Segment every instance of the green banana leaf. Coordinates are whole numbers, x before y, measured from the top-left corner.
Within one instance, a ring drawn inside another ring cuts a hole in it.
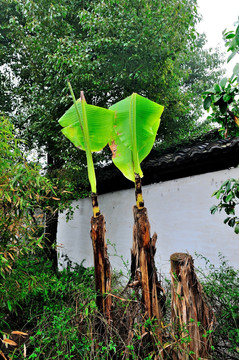
[[[75,146],[85,151],[86,151],[88,176],[91,186],[92,193],[96,193],[96,180],[92,156],[92,152],[100,151],[105,147],[111,138],[113,122],[115,112],[107,109],[87,104],[84,97],[83,92],[80,99],[76,100],[71,86],[69,84],[74,103],[59,120],[59,124],[63,127],[62,132]]]
[[[134,182],[135,180],[135,174],[139,174],[141,178],[143,175],[140,165],[142,161],[149,153],[153,147],[160,122],[160,118],[163,111],[164,107],[154,102],[135,93],[132,94],[132,95],[118,102],[108,109],[116,111],[116,116],[114,125],[112,138],[110,144],[111,149],[113,154],[112,159],[114,163],[124,175],[125,177]]]

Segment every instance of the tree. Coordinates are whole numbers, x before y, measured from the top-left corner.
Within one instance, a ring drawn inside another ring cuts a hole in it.
[[[4,11],[4,24],[1,28],[2,46],[6,55],[1,57],[2,63],[8,63],[17,81],[12,88],[11,96],[20,99],[16,120],[18,128],[22,131],[30,146],[43,147],[51,157],[50,162],[58,167],[64,163],[66,151],[72,157],[75,153],[63,139],[61,135],[55,136],[59,127],[55,121],[64,113],[70,102],[67,94],[66,77],[70,79],[74,89],[86,90],[86,97],[90,103],[101,106],[108,105],[129,95],[134,91],[151,99],[165,104],[165,113],[162,119],[161,138],[167,138],[177,135],[179,126],[187,130],[193,126],[201,111],[190,106],[196,97],[195,86],[206,71],[200,64],[197,68],[197,77],[192,68],[192,62],[196,68],[197,60],[194,54],[200,52],[200,63],[205,52],[202,50],[203,42],[194,29],[198,18],[196,0],[182,2],[153,0],[144,2],[137,0],[132,1],[129,8],[127,1],[108,0],[104,2],[94,1],[65,1],[35,0],[34,2],[1,0]],[[205,65],[209,67],[210,60],[218,65],[217,55],[209,56]]]
[[[164,107],[133,92],[131,96],[118,102],[109,108],[116,112],[110,147],[112,151],[112,159],[114,163],[120,170],[124,176],[135,183],[135,188],[136,206],[133,207],[134,220],[133,235],[133,244],[131,252],[131,286],[142,287],[142,301],[145,311],[144,318],[154,318],[157,323],[156,330],[157,339],[162,342],[161,326],[162,314],[162,303],[161,285],[158,279],[154,258],[156,250],[156,243],[157,235],[150,236],[150,224],[148,219],[147,210],[144,205],[142,193],[141,180],[143,173],[140,164],[144,158],[148,155],[154,144],[161,117]]]

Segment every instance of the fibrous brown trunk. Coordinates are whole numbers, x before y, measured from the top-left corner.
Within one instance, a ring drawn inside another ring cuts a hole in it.
[[[155,318],[157,325],[156,332],[159,340],[162,344],[162,339],[160,326],[162,318],[162,307],[163,291],[160,283],[158,280],[157,273],[154,260],[154,256],[156,251],[155,247],[157,236],[155,233],[151,239],[150,234],[150,226],[146,208],[144,207],[140,209],[135,205],[133,209],[134,216],[133,245],[131,251],[131,272],[132,284],[140,285],[142,288],[142,301],[145,308],[145,318]]]
[[[96,302],[98,308],[102,314],[106,315],[108,322],[110,322],[111,318],[111,312],[112,300],[110,295],[111,289],[111,268],[109,259],[107,253],[107,247],[105,239],[105,233],[106,229],[105,224],[105,220],[103,214],[98,213],[91,218],[91,236],[93,248],[94,257],[95,277],[95,283],[97,295]],[[98,206],[97,199],[92,197],[92,202],[93,206]]]
[[[204,293],[195,273],[193,261],[192,257],[188,254],[182,253],[176,253],[170,256],[171,266],[172,288],[172,322],[175,327],[175,334],[181,339],[181,344],[177,351],[174,351],[172,358],[176,360],[181,359],[185,360],[190,359],[209,359],[210,350],[212,343],[211,331],[214,323],[214,316],[212,311],[208,305],[207,305]]]

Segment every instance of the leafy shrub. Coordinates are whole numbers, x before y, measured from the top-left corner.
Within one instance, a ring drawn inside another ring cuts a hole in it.
[[[226,258],[219,253],[220,262],[220,266],[218,267],[210,263],[208,259],[200,255],[198,255],[206,261],[206,270],[202,271],[200,276],[204,291],[208,299],[209,303],[212,307],[216,317],[216,326],[213,333],[214,359],[237,359],[239,352],[239,275],[239,271],[230,266]]]
[[[236,214],[236,208],[239,204],[239,179],[235,179],[231,178],[224,181],[220,188],[213,193],[213,197],[214,195],[219,201],[220,202],[216,205],[212,206],[210,210],[212,214],[216,213],[217,211],[221,212],[220,211],[224,210],[227,215],[228,215],[224,221],[224,223],[229,225],[230,227],[234,228],[234,232],[239,235],[239,218]]]

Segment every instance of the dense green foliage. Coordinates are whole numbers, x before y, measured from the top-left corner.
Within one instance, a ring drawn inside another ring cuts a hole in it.
[[[217,267],[209,262],[209,260],[199,255],[197,255],[205,260],[206,267],[200,276],[205,294],[206,294],[209,303],[214,311],[216,319],[216,323],[213,335],[214,356],[213,359],[236,359],[239,353],[239,304],[238,300],[239,296],[239,270],[233,268],[225,258],[219,253],[220,265],[221,266]]]
[[[70,80],[77,96],[80,90],[84,90],[87,102],[95,105],[106,106],[136,92],[164,105],[165,109],[159,134],[160,139],[169,139],[187,134],[195,128],[202,109],[197,96],[218,77],[215,70],[220,64],[220,55],[203,50],[205,39],[202,35],[198,35],[195,29],[198,17],[196,0],[179,2],[175,0],[165,1],[152,0],[146,2],[137,0],[131,1],[130,7],[128,1],[107,0],[103,2],[99,1],[55,1],[50,0],[20,1],[1,0],[0,57],[0,64],[8,64],[9,68],[2,75],[3,95],[1,107],[10,106],[15,110],[14,117],[19,130],[28,141],[29,146],[45,150],[53,159],[54,166],[59,167],[67,161],[77,159],[78,163],[84,163],[84,156],[77,153],[61,135],[57,121],[69,106],[71,101],[68,95],[66,77]],[[9,83],[9,73],[14,80]]]
[[[133,293],[129,291],[121,293],[123,289],[119,275],[113,275],[114,290],[113,320],[113,327],[109,334],[97,343],[96,339],[100,336],[100,324],[105,324],[96,306],[96,295],[94,291],[94,272],[92,268],[85,268],[78,264],[73,270],[70,263],[68,268],[57,274],[52,271],[51,264],[45,260],[40,248],[36,256],[27,256],[19,260],[15,265],[15,271],[5,279],[4,286],[0,288],[1,298],[9,301],[9,306],[1,302],[0,315],[0,325],[1,335],[20,343],[19,347],[1,345],[1,350],[13,359],[91,359],[120,359],[124,358],[144,360],[152,358],[155,348],[150,348],[147,338],[147,331],[154,332],[153,320],[147,320],[143,333],[141,323],[130,324],[130,316],[134,313],[140,313],[140,299]],[[206,260],[209,271],[201,274],[205,292],[211,305],[214,309],[217,321],[213,336],[213,350],[212,359],[233,359],[237,357],[238,327],[238,290],[239,272],[234,269],[222,258],[220,267],[216,268]],[[173,339],[171,325],[166,323],[164,329],[164,345],[169,360],[172,347],[180,348],[180,344],[191,339]],[[20,294],[17,286],[18,304],[13,300],[16,293],[16,282],[22,290]],[[21,331],[27,335],[17,335],[11,334],[12,331]],[[129,330],[132,330],[132,337],[128,338]],[[19,275],[25,273],[25,278]],[[169,306],[166,312],[170,312]],[[24,343],[25,347],[25,358],[24,355]]]

